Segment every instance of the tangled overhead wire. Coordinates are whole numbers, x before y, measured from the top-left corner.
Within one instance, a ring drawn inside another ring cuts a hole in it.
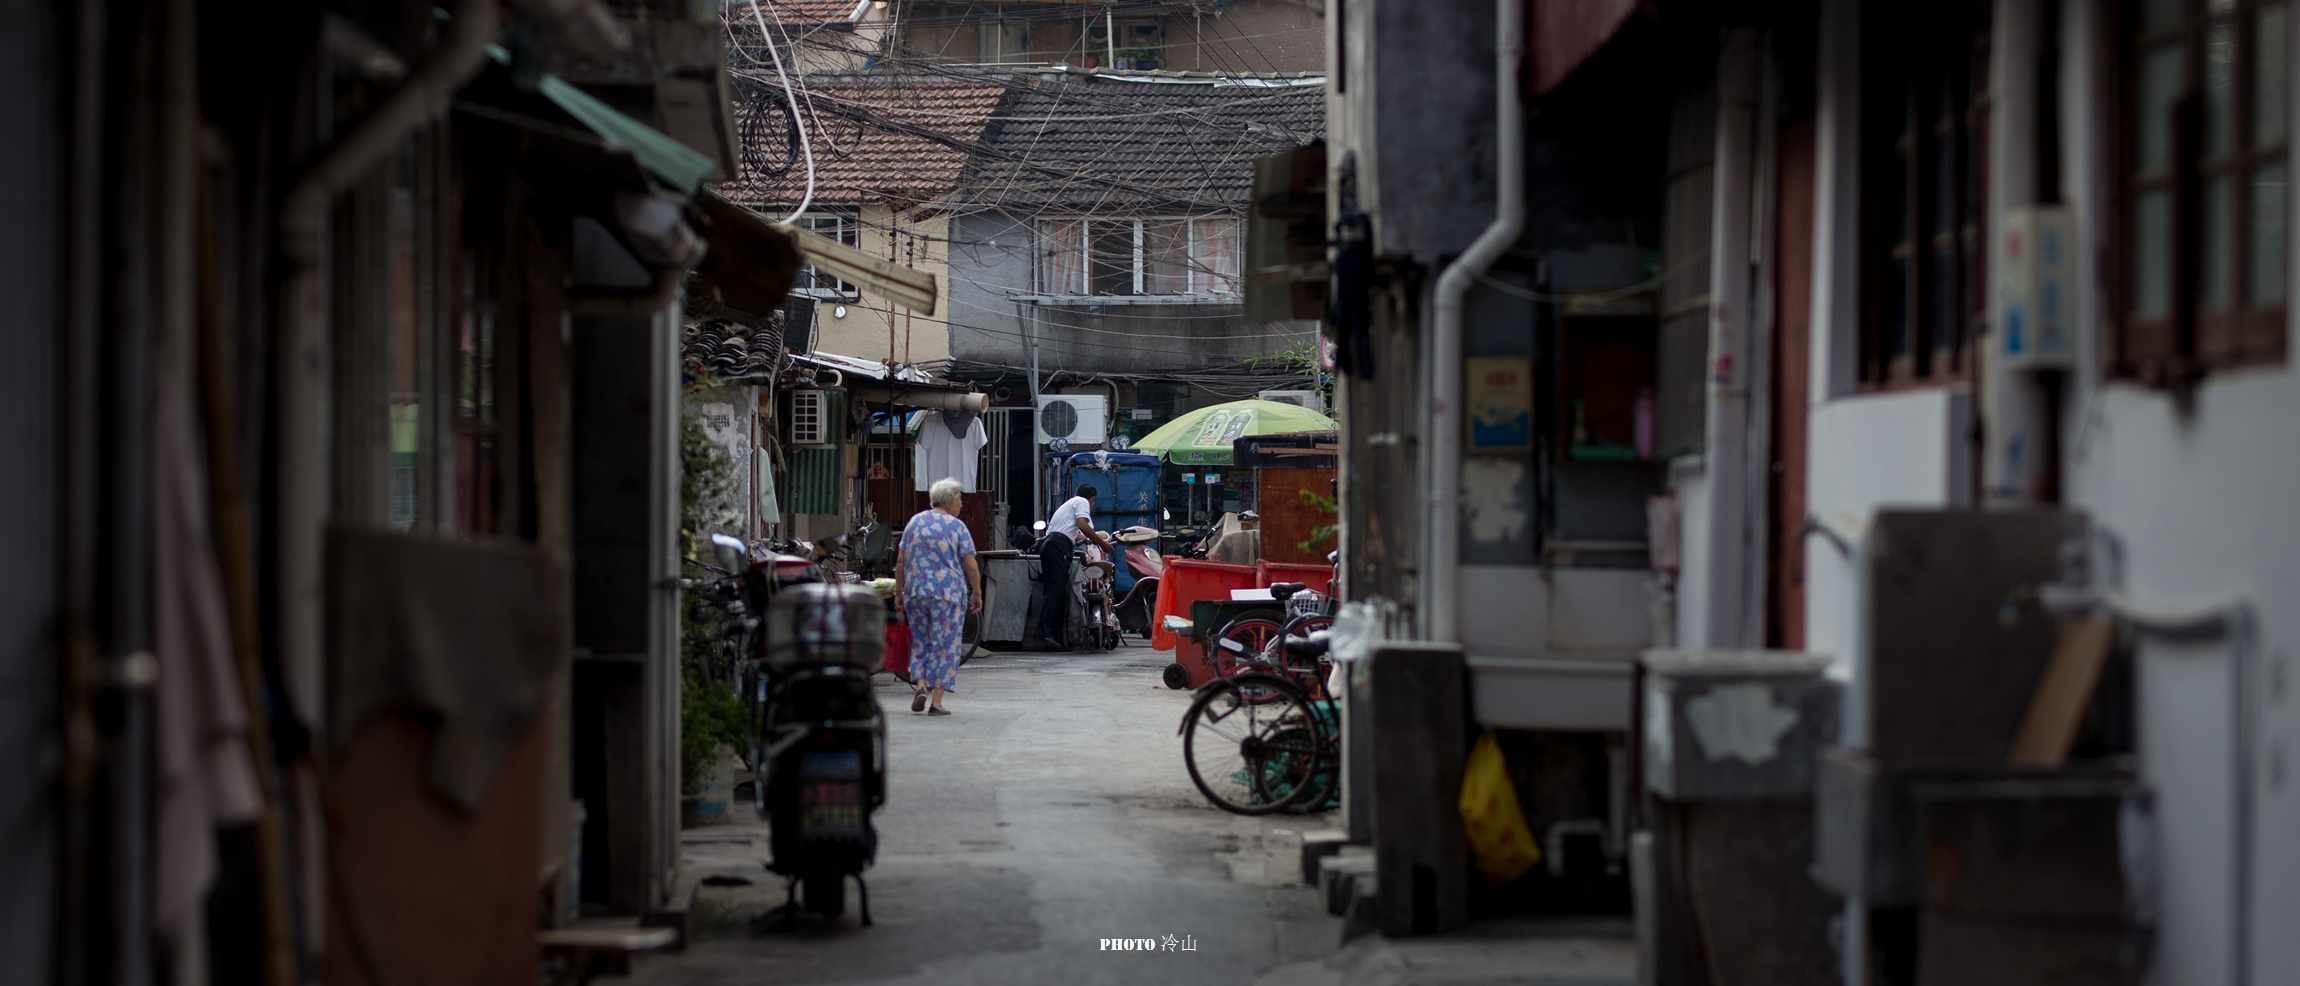
[[[777,180],[783,179],[802,158],[801,138],[796,118],[780,95],[754,83],[738,82],[738,93],[744,97],[740,121],[743,166],[751,174]],[[771,152],[777,147],[785,151],[780,156]],[[782,139],[776,140],[779,129]]]

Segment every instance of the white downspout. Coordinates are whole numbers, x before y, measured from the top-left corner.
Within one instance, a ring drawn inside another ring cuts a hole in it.
[[[1523,0],[1496,0],[1496,215],[1479,237],[1441,273],[1435,292],[1426,382],[1430,411],[1428,446],[1430,494],[1425,504],[1426,568],[1421,581],[1426,639],[1436,642],[1459,641],[1459,499],[1464,421],[1462,415],[1462,344],[1465,298],[1471,283],[1518,240],[1524,224],[1523,113],[1520,76],[1524,49]]]

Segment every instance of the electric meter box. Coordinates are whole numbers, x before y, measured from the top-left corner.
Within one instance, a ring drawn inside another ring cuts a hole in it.
[[[2067,369],[2074,364],[2075,290],[2074,225],[2069,208],[2057,205],[2029,205],[2005,210],[2000,228],[2001,266],[1993,322],[1997,360],[2007,370]]]

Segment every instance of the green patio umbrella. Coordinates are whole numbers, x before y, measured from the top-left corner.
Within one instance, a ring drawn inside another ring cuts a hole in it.
[[[1158,455],[1172,463],[1184,465],[1231,465],[1233,452],[1231,442],[1241,436],[1337,430],[1336,422],[1317,411],[1282,402],[1249,399],[1197,409],[1181,415],[1132,444],[1127,451]]]

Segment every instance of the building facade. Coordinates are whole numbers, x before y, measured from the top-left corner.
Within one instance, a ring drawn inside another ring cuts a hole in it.
[[[2288,966],[2291,864],[2276,837],[2296,809],[2281,765],[2299,716],[2272,683],[2297,600],[2277,561],[2300,526],[2277,514],[2276,424],[2289,416],[2292,24],[2286,4],[1975,3],[1928,7],[1827,0],[1816,5],[1448,4],[1354,4],[1331,24],[1330,186],[1336,277],[1328,330],[1342,351],[1348,589],[1392,638],[1455,653],[1469,686],[1462,721],[1632,753],[1639,651],[1786,648],[1825,656],[1845,696],[1833,756],[1893,773],[1903,754],[2003,760],[2065,620],[2101,619],[2118,629],[2078,759],[2121,787],[2125,827],[2089,863],[2117,876],[2103,938],[2148,942],[2116,973],[2152,982],[2268,982]],[[1900,982],[1912,967],[1953,968],[1959,926],[1937,903],[1823,879],[1841,911],[1843,982]],[[1914,530],[1998,548],[1927,556]],[[1466,917],[1465,897],[1439,895],[1424,927]],[[1530,420],[1530,433],[1478,428],[1487,413]],[[1614,831],[1631,826],[1619,803],[1590,813]],[[1625,786],[1620,759],[1582,774]],[[1427,474],[1434,489],[1400,488],[1382,476]],[[1496,91],[1496,64],[1524,81]],[[2014,562],[2018,537],[2046,545]],[[1820,811],[1818,839],[1844,821]]]

